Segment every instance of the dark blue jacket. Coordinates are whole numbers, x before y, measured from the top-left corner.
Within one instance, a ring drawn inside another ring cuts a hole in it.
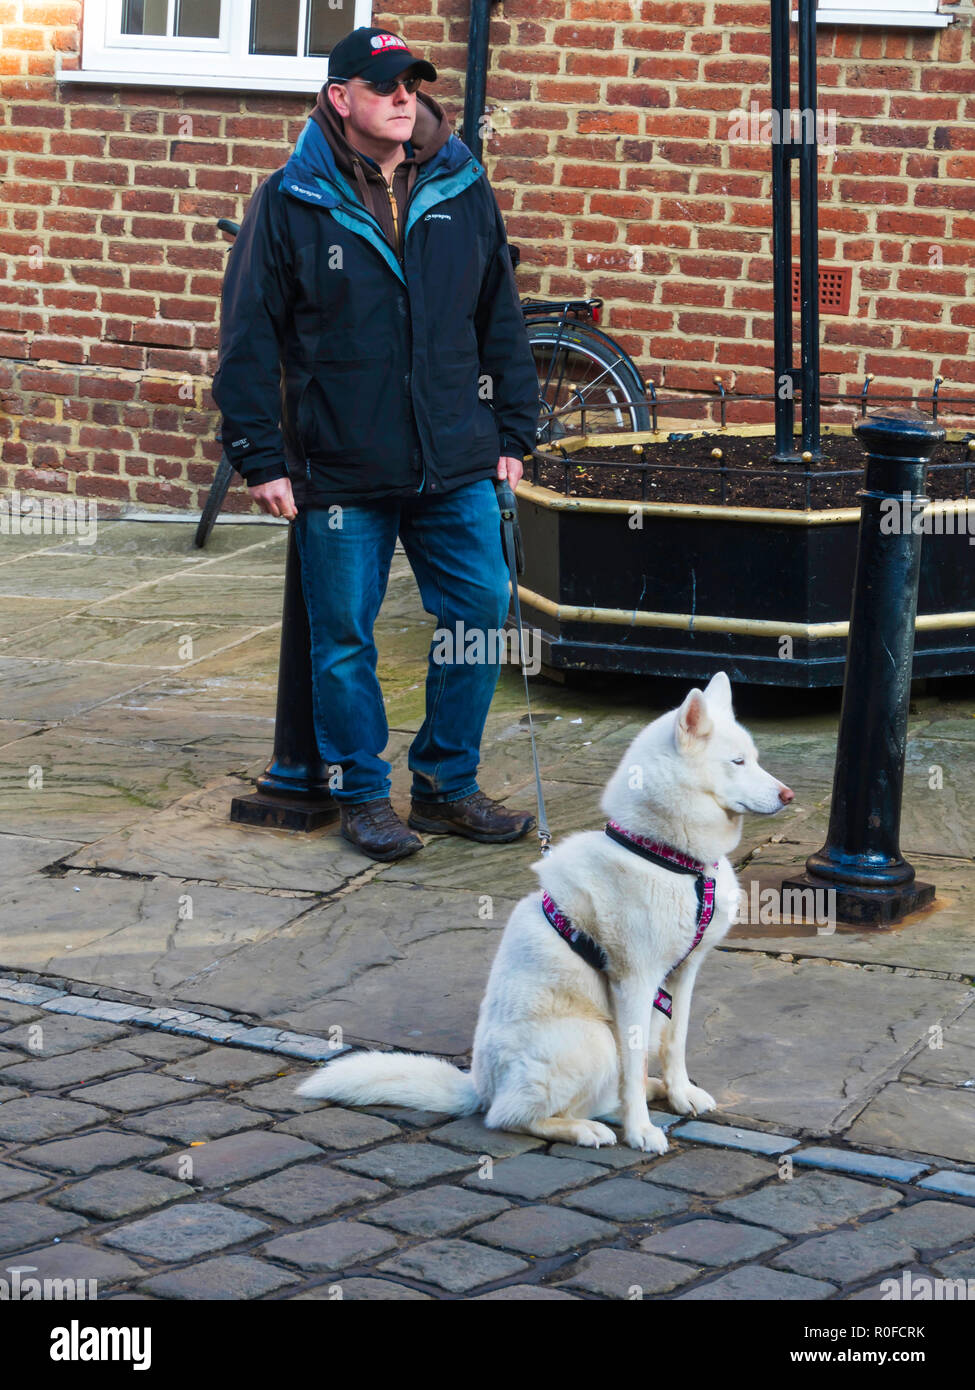
[[[230,460],[250,485],[290,475],[299,507],[446,491],[496,474],[500,454],[524,455],[534,443],[539,383],[518,299],[503,220],[482,166],[455,135],[421,166],[407,204],[401,260],[338,167],[320,125],[310,118],[289,161],[257,187],[231,251],[223,289],[220,352],[212,393],[223,415],[222,441]]]

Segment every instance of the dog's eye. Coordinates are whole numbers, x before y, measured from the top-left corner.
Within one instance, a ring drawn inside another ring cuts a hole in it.
[[[736,758],[731,761],[736,765],[745,765],[745,758]]]

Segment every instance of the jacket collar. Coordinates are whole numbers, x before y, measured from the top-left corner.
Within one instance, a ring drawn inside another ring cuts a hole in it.
[[[283,169],[282,186],[284,191],[302,200],[327,208],[343,207],[350,211],[363,211],[361,202],[352,186],[338,167],[334,152],[322,128],[313,117],[309,117],[292,154]],[[452,175],[473,159],[471,152],[457,136],[453,135],[420,168],[416,183],[426,182],[430,177]]]

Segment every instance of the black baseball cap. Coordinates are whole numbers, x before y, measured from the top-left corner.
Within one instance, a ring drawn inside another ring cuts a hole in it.
[[[369,81],[385,81],[396,77],[409,67],[424,79],[432,82],[437,80],[437,71],[429,62],[414,57],[404,39],[386,30],[359,26],[337,44],[329,54],[329,81],[359,77]]]

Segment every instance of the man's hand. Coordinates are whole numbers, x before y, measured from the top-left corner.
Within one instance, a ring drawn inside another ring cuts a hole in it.
[[[249,491],[264,512],[274,516],[281,516],[289,520],[294,519],[297,515],[290,478],[285,477],[249,487]]]
[[[523,463],[521,459],[511,456],[501,456],[498,463],[497,476],[502,479],[506,478],[513,492],[516,488],[523,474]]]

